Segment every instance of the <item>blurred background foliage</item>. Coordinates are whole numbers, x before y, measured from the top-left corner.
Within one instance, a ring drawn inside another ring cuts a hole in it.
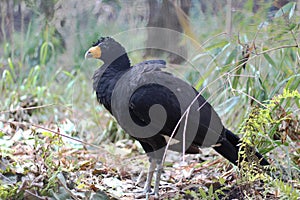
[[[245,121],[254,110],[285,91],[299,91],[300,78],[299,33],[300,6],[297,6],[298,1],[282,0],[230,0],[224,1],[180,0],[174,1],[142,0],[138,1],[128,0],[97,0],[91,1],[69,0],[2,0],[0,4],[1,13],[0,20],[0,119],[4,121],[15,121],[46,125],[53,124],[63,125],[67,122],[73,124],[72,135],[96,144],[105,141],[116,141],[127,137],[116,123],[97,102],[92,90],[91,79],[93,72],[101,63],[100,61],[84,61],[84,52],[101,36],[113,36],[128,30],[147,27],[156,27],[172,29],[192,38],[188,41],[182,37],[173,38],[174,48],[178,49],[191,60],[187,61],[181,57],[168,52],[152,49],[134,51],[129,53],[133,64],[149,58],[166,59],[169,64],[169,70],[194,85],[208,100],[215,108],[222,118],[223,122],[232,130],[244,130]],[[283,120],[277,120],[270,129],[261,129],[260,135],[271,135],[265,139],[275,147],[288,144],[287,140],[299,142],[299,114],[300,104],[298,96],[282,98],[273,109],[274,118],[290,118],[288,126],[292,131],[283,130]],[[142,45],[155,43],[157,37],[168,39],[168,35],[158,35],[144,34],[128,35],[120,43],[127,41]],[[294,164],[300,166],[299,148],[294,148]],[[270,151],[270,146],[262,145],[261,150]],[[274,138],[283,141],[275,144],[271,142]],[[4,128],[4,123],[0,121],[0,129]],[[291,136],[291,131],[295,136]]]

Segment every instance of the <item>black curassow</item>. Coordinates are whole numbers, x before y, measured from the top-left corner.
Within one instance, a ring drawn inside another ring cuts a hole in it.
[[[96,93],[98,101],[113,115],[124,130],[134,138],[140,142],[143,148],[149,157],[150,164],[144,189],[144,193],[151,192],[151,182],[155,168],[157,171],[153,194],[158,197],[160,177],[162,170],[162,162],[165,150],[168,143],[167,137],[174,137],[174,132],[181,147],[185,147],[184,151],[187,153],[199,153],[199,147],[204,147],[211,146],[220,154],[237,166],[240,138],[234,134],[223,126],[221,121],[216,113],[209,103],[191,86],[187,83],[169,73],[162,70],[166,65],[165,61],[161,60],[155,60],[145,61],[134,66],[131,66],[128,56],[124,48],[120,44],[110,37],[101,37],[86,53],[84,58],[94,58],[102,60],[104,63],[100,68],[96,70],[93,79],[93,87]],[[192,115],[197,115],[194,123],[196,130],[192,135],[187,132],[189,129],[184,126],[183,131],[176,125],[192,121]],[[255,154],[260,161],[260,165],[269,165],[268,161],[257,152]],[[159,105],[163,107],[164,111],[158,109],[156,113],[151,111],[151,107],[155,105]],[[182,148],[170,145],[170,150],[183,151]],[[191,107],[194,102],[198,103],[196,107]],[[187,115],[186,119],[182,119],[183,114]],[[154,126],[147,126],[153,122]],[[157,129],[156,125],[161,127]],[[190,93],[194,93],[191,97]]]

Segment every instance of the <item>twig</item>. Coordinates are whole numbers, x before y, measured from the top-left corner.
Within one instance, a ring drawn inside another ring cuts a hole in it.
[[[256,53],[256,56],[271,52],[272,51],[273,51],[285,48],[291,48],[295,47],[298,48],[298,45],[282,45],[284,46],[275,47],[258,53]]]
[[[70,195],[70,196],[76,200],[80,200],[76,195],[71,192],[73,191],[69,191],[71,190],[64,184],[60,178],[57,179],[62,186]]]
[[[86,145],[91,146],[95,148],[101,149],[102,151],[102,148],[96,145],[80,140],[67,135],[61,133],[57,131],[52,130],[48,128],[43,127],[39,125],[33,124],[26,122],[9,121],[1,120],[0,118],[0,121],[4,123],[15,124],[27,124],[34,127],[42,129],[55,134],[69,139]]]
[[[46,104],[48,105],[35,106],[31,107],[23,108],[22,107],[18,109],[10,110],[0,111],[0,114],[6,113],[19,111],[22,110],[30,110],[43,108],[53,106],[58,104]]]
[[[28,190],[25,190],[25,192],[35,197],[36,198],[44,200],[48,199],[47,198],[39,196],[35,194]]]
[[[200,171],[209,167],[218,164],[216,163],[220,163],[223,159],[224,158],[220,158],[212,162],[208,163],[208,164],[194,170],[194,172],[200,172]]]
[[[260,105],[265,108],[269,108],[268,107],[255,98],[248,94],[240,90],[237,90],[233,88],[232,89],[233,92],[237,92],[241,94],[243,94],[256,102]]]
[[[38,125],[32,124],[32,126],[42,129],[44,129],[45,130],[53,133],[67,138],[73,140],[84,144],[90,146],[100,149],[102,149],[102,148],[96,145],[80,140],[64,134],[60,133],[56,131],[54,131],[52,130]]]
[[[182,148],[183,150],[183,154],[182,159],[183,157],[182,161],[185,162],[185,152],[186,144],[185,146],[186,138],[186,131],[188,120],[190,108],[187,109],[187,114],[186,114],[184,127],[183,134],[183,143]]]

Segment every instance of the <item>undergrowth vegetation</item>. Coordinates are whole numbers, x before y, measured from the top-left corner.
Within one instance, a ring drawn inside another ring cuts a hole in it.
[[[86,148],[110,144],[114,142],[130,139],[111,117],[96,101],[92,90],[91,79],[94,70],[101,62],[83,60],[85,50],[100,36],[108,35],[113,36],[125,30],[144,27],[144,22],[136,22],[134,17],[124,20],[125,15],[134,15],[134,10],[124,3],[106,4],[122,14],[102,15],[98,13],[92,16],[88,14],[95,12],[94,4],[90,2],[84,7],[72,12],[65,8],[65,3],[48,0],[50,9],[37,9],[36,5],[38,1],[20,1],[22,9],[31,13],[31,18],[26,22],[20,18],[15,20],[21,24],[22,29],[14,31],[5,36],[5,22],[1,22],[2,31],[0,57],[0,174],[0,194],[0,199],[22,199],[31,195],[37,197],[50,196],[56,199],[75,198],[70,191],[75,188],[106,191],[105,187],[89,176],[93,174],[103,178],[103,173],[116,175],[122,179],[129,176],[123,170],[111,168],[104,164],[107,158],[102,157],[100,170],[91,170],[101,162],[95,161],[100,157],[96,153],[86,156]],[[260,170],[254,161],[252,166],[245,162],[240,163],[244,170],[238,171],[237,182],[225,181],[221,176],[216,181],[225,187],[213,187],[212,184],[192,190],[186,190],[184,194],[178,194],[172,198],[218,199],[233,197],[232,192],[246,199],[264,198],[297,199],[300,195],[300,87],[299,22],[300,18],[296,11],[296,3],[290,2],[277,11],[271,19],[267,19],[268,4],[262,6],[256,13],[252,12],[252,1],[248,1],[239,9],[232,13],[232,34],[225,33],[225,20],[222,12],[213,13],[203,13],[197,6],[193,7],[189,21],[195,41],[199,41],[200,51],[187,41],[181,41],[189,48],[190,60],[181,68],[169,66],[169,70],[194,85],[215,108],[224,123],[233,130],[238,130],[243,140],[243,149],[240,153],[241,158],[251,159],[252,150],[247,146],[254,146],[272,162],[272,168]],[[128,54],[135,63],[144,60],[141,50]],[[108,198],[103,193],[86,194],[86,198]],[[22,151],[35,153],[27,157],[19,157]],[[135,42],[143,44],[146,35],[138,37]],[[72,182],[65,179],[67,171]],[[69,136],[84,142],[69,140]],[[90,170],[90,175],[84,174],[84,170]],[[73,155],[67,153],[72,148]],[[88,180],[96,181],[89,185]],[[29,147],[22,147],[23,143]]]

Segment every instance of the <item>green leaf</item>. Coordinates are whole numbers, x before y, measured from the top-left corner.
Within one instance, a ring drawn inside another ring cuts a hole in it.
[[[276,68],[276,64],[270,56],[266,53],[262,54],[264,55],[264,57],[272,67]]]
[[[202,188],[199,188],[199,192],[202,198],[207,198],[207,196],[205,192]]]
[[[237,48],[233,49],[233,51],[231,51],[224,64],[225,65],[231,64],[235,59],[237,55]]]
[[[2,76],[2,80],[5,80],[5,86],[6,84],[9,85],[13,85],[14,83],[13,77],[9,70],[4,70]]]
[[[228,46],[229,42],[225,40],[218,42],[211,45],[205,48],[207,51],[210,51],[215,49],[224,48],[227,44]]]
[[[225,184],[226,180],[222,177],[221,178],[220,176],[219,181],[221,185]]]
[[[297,81],[299,81],[295,83],[299,85],[300,79],[300,74],[296,74],[292,76],[291,76],[286,79],[285,79],[278,84],[276,86],[272,91],[269,96],[269,98],[272,98],[283,86],[284,85],[288,83],[291,79],[297,78]],[[286,89],[291,89],[287,87],[286,87]],[[287,84],[290,85],[290,84],[291,83]]]
[[[232,84],[233,89],[237,89],[237,88],[239,81],[239,79],[242,77],[240,75],[243,69],[241,66],[236,72],[234,75],[235,75],[233,79]]]
[[[240,97],[238,96],[234,96],[236,97],[232,97],[223,102],[216,107],[215,108],[216,112],[221,116],[227,115],[226,114],[230,111],[237,105],[240,99]]]
[[[290,10],[289,14],[289,18],[290,20],[293,16],[295,12],[296,4],[295,2],[291,2],[292,6],[292,8]]]
[[[298,87],[300,83],[300,78],[298,78],[295,80],[295,77],[299,76],[300,77],[300,74],[297,74],[295,75],[291,77],[290,76],[290,81],[289,79],[285,87],[286,90],[298,90],[296,89],[300,87]]]
[[[295,10],[296,4],[295,2],[292,2],[288,3],[278,10],[275,15],[274,18],[277,18],[282,16],[288,13],[289,13],[289,20],[293,15]]]
[[[209,188],[208,193],[210,197],[213,197],[213,185],[211,184]]]
[[[53,133],[48,131],[41,131],[42,135],[46,137],[52,137],[53,135]]]
[[[64,70],[62,72],[66,75],[71,78],[75,78],[75,76],[69,72]]]
[[[12,58],[8,58],[8,64],[11,71],[11,76],[12,74],[13,80],[16,76],[16,72],[15,67],[11,59]]]
[[[292,23],[288,25],[290,26],[286,27],[289,28],[287,30],[289,31],[294,30],[297,26],[297,24],[296,23]]]

